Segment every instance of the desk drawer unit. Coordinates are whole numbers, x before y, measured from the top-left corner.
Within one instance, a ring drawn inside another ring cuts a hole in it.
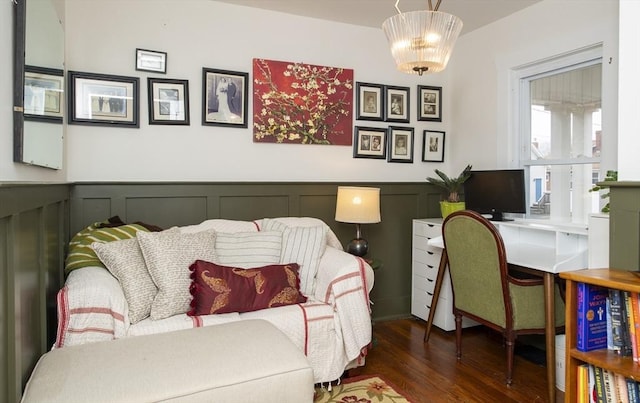
[[[428,245],[429,239],[441,236],[442,219],[414,219],[413,224],[412,273],[412,291],[411,314],[427,321],[431,306],[436,278],[443,249]],[[435,314],[433,324],[446,331],[455,330],[455,322],[452,310],[453,303],[450,279],[446,271],[441,289]],[[463,319],[463,327],[470,325],[469,321]]]

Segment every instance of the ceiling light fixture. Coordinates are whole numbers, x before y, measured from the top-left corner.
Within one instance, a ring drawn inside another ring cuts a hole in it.
[[[463,24],[458,16],[438,11],[440,4],[442,0],[438,0],[434,8],[432,4],[432,0],[428,0],[429,10],[402,13],[398,7],[400,0],[396,0],[395,7],[398,13],[384,21],[382,28],[386,35],[398,70],[411,74],[435,73],[445,70],[455,43],[462,29]]]

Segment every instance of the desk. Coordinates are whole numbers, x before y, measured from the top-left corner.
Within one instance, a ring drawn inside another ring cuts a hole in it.
[[[561,272],[570,271],[587,268],[587,254],[588,236],[586,226],[566,224],[562,225],[556,225],[529,220],[517,220],[508,222],[494,222],[504,241],[508,263],[530,268],[540,272],[544,280],[545,310],[545,337],[547,368],[548,396],[550,402],[555,403],[555,345],[554,276]],[[429,338],[432,322],[432,312],[435,312],[437,301],[448,260],[446,250],[443,250],[434,291],[434,297],[425,334],[425,342]],[[445,249],[442,236],[429,240],[429,245]]]

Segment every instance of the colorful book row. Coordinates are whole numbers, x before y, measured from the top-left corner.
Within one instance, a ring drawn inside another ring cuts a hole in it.
[[[626,378],[620,374],[598,367],[588,364],[582,364],[577,367],[577,398],[577,403],[640,403],[640,392],[638,382],[630,378]]]

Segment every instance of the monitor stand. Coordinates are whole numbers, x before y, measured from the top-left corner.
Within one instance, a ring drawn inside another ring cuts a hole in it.
[[[505,218],[502,212],[494,210],[491,213],[491,218],[488,219],[491,221],[513,221],[513,219]]]

